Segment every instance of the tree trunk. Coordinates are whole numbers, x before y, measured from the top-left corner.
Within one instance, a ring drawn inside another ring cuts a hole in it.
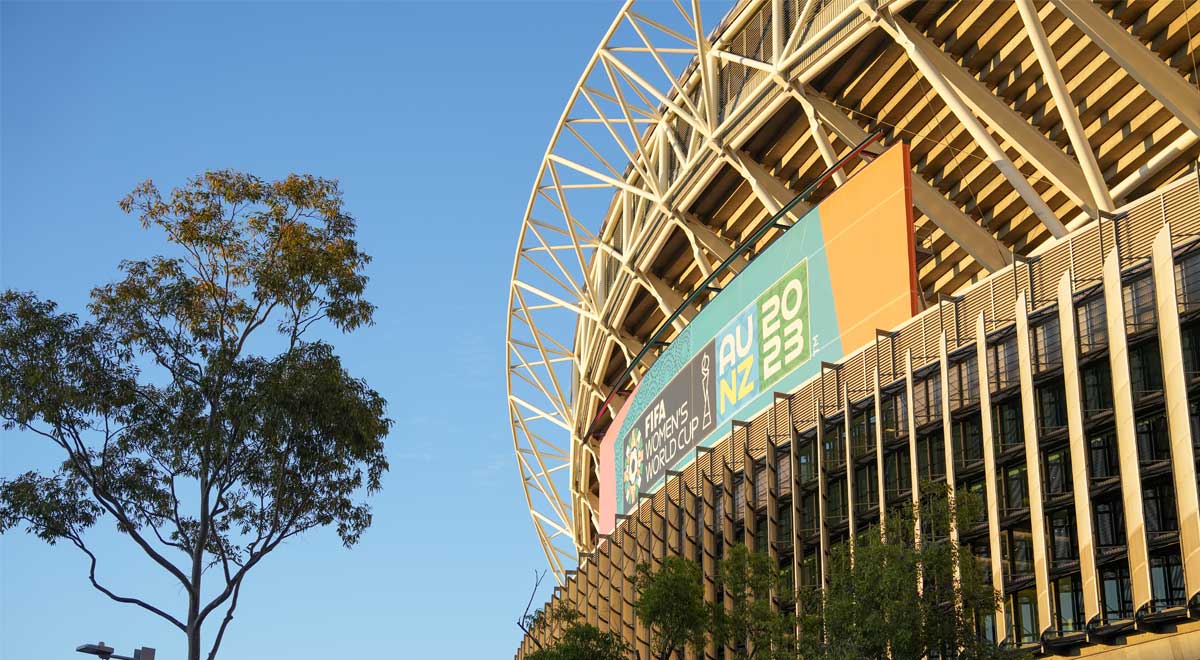
[[[189,624],[189,628],[187,632],[188,649],[187,656],[187,660],[201,660],[202,655],[201,640],[201,631],[198,624]]]

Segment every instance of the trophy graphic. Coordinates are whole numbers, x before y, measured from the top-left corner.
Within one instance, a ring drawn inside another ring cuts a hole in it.
[[[701,370],[702,376],[702,390],[704,402],[702,427],[708,427],[711,423],[711,409],[708,384],[710,375],[709,363],[710,359],[709,355],[705,353],[702,358]]]

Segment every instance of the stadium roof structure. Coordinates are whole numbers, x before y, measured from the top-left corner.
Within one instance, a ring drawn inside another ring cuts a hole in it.
[[[507,399],[521,482],[539,540],[558,579],[597,543],[599,437],[657,354],[750,258],[786,229],[776,215],[797,219],[891,143],[910,144],[918,276],[924,304],[931,305],[1024,255],[1036,254],[1073,230],[1188,172],[1200,154],[1200,4],[1192,0],[743,0],[722,16],[697,0],[630,2],[620,7],[571,93],[538,169],[520,231],[511,281],[506,340]],[[875,131],[883,142],[862,146]]]

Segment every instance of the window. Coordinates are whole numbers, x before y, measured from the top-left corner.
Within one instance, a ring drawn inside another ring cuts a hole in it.
[[[806,535],[816,533],[819,529],[818,513],[819,513],[817,493],[810,492],[803,496],[801,500],[801,526],[802,532]]]
[[[911,467],[908,447],[902,447],[885,454],[884,469],[886,497],[890,500],[909,493],[911,488]]]
[[[801,443],[798,448],[798,454],[797,459],[799,475],[799,483],[803,485],[817,479],[816,447],[814,440],[810,440]]]
[[[754,477],[753,485],[754,491],[754,497],[753,508],[758,511],[768,503],[768,476],[765,460],[760,460],[755,462],[753,471]]]
[[[855,468],[854,480],[854,495],[856,512],[865,511],[878,505],[878,482],[873,463]]]
[[[1038,632],[1036,590],[1031,588],[1011,594],[1006,605],[1009,623],[1009,637],[1019,645],[1036,643],[1038,639]]]
[[[1106,316],[1104,299],[1100,296],[1095,296],[1080,304],[1076,309],[1079,340],[1079,349],[1081,354],[1086,354],[1094,350],[1105,348],[1107,344]]]
[[[993,422],[996,440],[1001,451],[1012,447],[1023,446],[1023,424],[1020,401],[1018,397],[1013,396],[993,406]]]
[[[1026,488],[1027,481],[1026,476],[1026,465],[1008,467],[1004,474],[1003,488],[1004,492],[1003,507],[1008,515],[1028,508],[1028,496]]]
[[[956,409],[977,402],[979,398],[979,391],[977,361],[973,356],[968,359],[950,364],[948,373],[949,379],[951,406]]]
[[[1045,455],[1043,480],[1045,487],[1045,493],[1049,497],[1071,493],[1071,473],[1069,449],[1064,448]]]
[[[783,549],[790,549],[793,545],[794,533],[793,524],[793,508],[790,500],[777,502],[776,521],[776,543]]]
[[[830,522],[835,523],[843,521],[847,518],[846,483],[844,479],[836,479],[830,486],[826,505],[827,507],[827,517]]]
[[[1178,531],[1178,521],[1173,486],[1168,483],[1161,483],[1143,488],[1143,505],[1145,517],[1146,531],[1152,533],[1169,532]]]
[[[1010,339],[988,347],[989,372],[992,377],[991,381],[992,391],[1002,389],[1017,384],[1019,379],[1017,348],[1015,339]]]
[[[1061,346],[1059,334],[1059,322],[1057,316],[1051,316],[1042,324],[1035,326],[1031,329],[1031,340],[1032,356],[1034,371],[1038,372],[1061,366],[1062,361]]]
[[[1157,610],[1183,606],[1186,602],[1186,594],[1180,557],[1178,553],[1172,552],[1168,554],[1150,556],[1150,566],[1153,607]]]
[[[1122,506],[1120,499],[1109,499],[1095,502],[1094,507],[1094,513],[1096,522],[1095,537],[1099,547],[1119,547],[1125,545],[1124,523]]]
[[[1123,301],[1125,316],[1126,331],[1130,334],[1134,334],[1155,328],[1156,317],[1154,287],[1152,278],[1147,274],[1125,284],[1123,288]]]
[[[955,461],[959,467],[969,466],[984,460],[980,416],[973,414],[968,418],[957,420],[952,425],[952,438]]]
[[[1181,327],[1181,336],[1184,368],[1186,378],[1190,382],[1195,380],[1200,374],[1200,325],[1194,323]],[[1200,305],[1200,298],[1196,301]]]
[[[941,419],[941,381],[939,375],[935,375],[913,383],[914,411],[915,423],[919,426]]]
[[[844,427],[840,424],[835,424],[826,428],[823,443],[823,452],[825,465],[827,469],[834,469],[845,464],[845,440]]]
[[[1143,465],[1150,465],[1170,461],[1170,441],[1167,421],[1162,412],[1136,421],[1136,433],[1139,461]]]
[[[1081,384],[1083,393],[1083,411],[1086,417],[1111,411],[1113,407],[1113,398],[1110,367],[1107,361],[1097,361],[1083,367],[1080,371]]]
[[[922,481],[943,479],[945,474],[944,439],[942,432],[934,432],[918,436],[916,443],[918,475]]]
[[[1081,579],[1078,574],[1057,579],[1054,583],[1054,595],[1056,622],[1057,631],[1061,634],[1075,632],[1084,630],[1085,620],[1082,595]]]
[[[818,585],[820,580],[820,575],[818,557],[816,553],[806,554],[800,564],[800,581],[802,586],[812,587]]]
[[[776,472],[776,491],[780,497],[789,496],[792,491],[792,483],[791,462],[790,447],[782,447],[776,450],[777,463]]]
[[[1178,298],[1181,313],[1186,313],[1200,309],[1200,251],[1194,251],[1180,257],[1175,264],[1175,275],[1177,283]]]
[[[1066,404],[1064,386],[1062,378],[1058,378],[1037,387],[1036,392],[1039,429],[1043,433],[1049,432],[1066,427],[1067,423]]]
[[[906,394],[901,392],[894,395],[884,397],[881,402],[882,426],[882,432],[884,443],[907,436],[907,407]]]
[[[1129,354],[1130,374],[1130,381],[1133,397],[1137,398],[1161,392],[1163,387],[1160,358],[1157,343],[1148,340],[1130,348]]]
[[[853,414],[851,424],[851,442],[856,458],[867,455],[875,454],[875,415],[873,407],[859,410]]]
[[[744,473],[740,473],[735,474],[732,489],[733,509],[734,521],[744,520],[745,515],[746,495],[746,491]]]
[[[1101,480],[1119,476],[1119,464],[1114,432],[1111,431],[1089,438],[1089,475],[1092,480]]]
[[[1076,528],[1073,512],[1065,508],[1051,512],[1048,516],[1048,523],[1050,539],[1051,558],[1055,561],[1073,561],[1078,559]]]
[[[1103,568],[1101,569],[1103,611],[1105,623],[1111,623],[1122,620],[1133,619],[1133,607],[1129,573],[1127,565],[1122,564]]]

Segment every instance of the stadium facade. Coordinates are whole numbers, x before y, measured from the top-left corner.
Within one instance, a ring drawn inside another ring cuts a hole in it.
[[[951,536],[985,563],[1002,602],[985,632],[998,642],[1049,655],[1200,658],[1200,180],[1200,4],[1194,0],[1092,1],[1086,0],[746,0],[706,29],[703,2],[623,5],[573,91],[540,167],[521,230],[512,281],[506,354],[514,445],[534,526],[558,583],[553,600],[568,603],[601,629],[618,631],[648,655],[648,632],[633,616],[633,566],[669,555],[693,558],[702,565],[707,598],[716,598],[715,567],[723,548],[743,542],[791,569],[798,586],[823,585],[830,547],[847,544],[927,479],[982,496],[985,519]]]

